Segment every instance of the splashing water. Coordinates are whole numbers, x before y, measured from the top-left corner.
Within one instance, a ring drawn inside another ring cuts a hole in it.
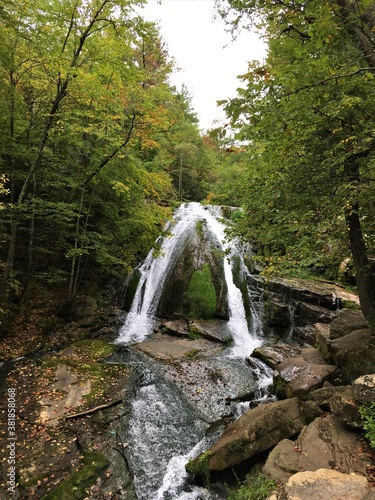
[[[154,250],[151,251],[139,269],[141,276],[133,302],[124,324],[115,343],[126,344],[142,341],[153,332],[154,319],[161,297],[164,285],[175,264],[195,230],[197,221],[205,219],[209,230],[220,242],[223,252],[229,255],[224,259],[224,273],[228,291],[229,322],[228,326],[233,335],[234,345],[228,352],[229,357],[242,357],[249,354],[256,347],[262,344],[254,332],[250,333],[241,291],[234,283],[231,261],[237,250],[235,243],[226,241],[225,226],[221,221],[222,213],[219,207],[208,206],[204,207],[200,204],[195,202],[181,205],[175,214],[174,221],[170,228],[170,236],[163,239],[160,251],[160,256],[154,258]]]

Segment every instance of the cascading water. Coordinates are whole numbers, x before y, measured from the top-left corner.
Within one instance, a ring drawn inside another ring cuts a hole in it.
[[[185,500],[222,498],[216,494],[188,484],[184,465],[187,461],[209,446],[204,435],[208,425],[205,417],[191,406],[178,388],[165,379],[152,362],[142,359],[139,363],[142,379],[132,403],[128,434],[125,438],[129,444],[127,450],[129,464],[134,475],[134,483],[139,500]],[[234,242],[227,242],[225,235],[225,224],[221,221],[222,215],[220,207],[203,206],[198,203],[182,204],[168,228],[169,235],[163,239],[156,258],[152,250],[139,269],[141,276],[131,307],[116,343],[127,345],[145,340],[153,331],[155,315],[161,299],[163,287],[190,238],[194,235],[198,221],[204,220],[207,230],[215,241],[219,240],[224,257],[223,267],[226,284],[229,315],[228,327],[233,335],[233,345],[222,352],[225,362],[221,370],[230,370],[231,363],[236,365],[236,370],[246,370],[243,359],[262,343],[259,310],[251,306],[251,318],[247,318],[241,290],[235,284],[232,262],[235,257],[239,263],[241,272],[245,277],[247,272],[239,246]],[[256,376],[262,378],[259,372]]]

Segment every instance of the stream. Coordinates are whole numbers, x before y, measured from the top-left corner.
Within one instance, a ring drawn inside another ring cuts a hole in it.
[[[131,406],[129,426],[125,436],[127,459],[133,476],[136,493],[139,500],[190,500],[194,499],[211,500],[225,498],[223,487],[211,491],[193,484],[185,471],[185,464],[216,442],[224,429],[220,422],[224,417],[234,419],[249,409],[249,400],[267,398],[273,375],[260,361],[257,368],[246,366],[245,359],[257,347],[262,345],[262,305],[260,299],[252,300],[253,292],[249,287],[247,291],[250,299],[250,311],[246,311],[241,290],[235,284],[233,274],[233,256],[240,262],[240,271],[245,279],[249,272],[244,263],[242,246],[234,241],[227,241],[225,235],[226,227],[220,207],[204,207],[198,203],[188,203],[180,206],[168,228],[168,236],[158,242],[160,249],[156,258],[152,250],[139,268],[141,277],[130,309],[115,343],[127,346],[128,358],[135,368],[138,380]],[[220,245],[224,255],[223,265],[226,284],[229,315],[227,326],[233,336],[233,343],[215,356],[207,356],[194,360],[184,360],[173,366],[164,365],[149,358],[132,347],[136,343],[147,340],[154,332],[155,318],[165,282],[196,228],[197,221],[204,220],[216,246]]]

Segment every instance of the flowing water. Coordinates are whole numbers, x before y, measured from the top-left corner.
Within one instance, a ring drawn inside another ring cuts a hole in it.
[[[185,470],[185,464],[210,446],[219,436],[207,434],[209,418],[199,406],[194,407],[179,388],[168,380],[155,363],[138,354],[137,364],[140,380],[132,405],[128,434],[125,438],[129,445],[127,449],[129,464],[133,474],[137,495],[140,500],[206,500],[224,498],[218,494],[191,484]],[[225,370],[233,364],[233,373],[243,370],[246,376],[245,358],[256,347],[262,345],[261,330],[261,307],[250,300],[250,316],[246,313],[241,290],[234,284],[232,259],[236,256],[240,263],[240,271],[245,278],[248,271],[243,261],[243,249],[235,242],[226,240],[225,227],[219,207],[204,207],[198,203],[182,204],[168,228],[169,235],[162,240],[157,258],[152,250],[139,269],[141,276],[132,305],[116,343],[129,345],[145,340],[153,332],[154,322],[164,285],[174,266],[196,229],[197,222],[205,219],[207,229],[215,240],[219,240],[224,255],[224,272],[228,293],[229,327],[234,339],[233,345],[222,353],[216,363],[222,358]],[[260,363],[253,376],[258,379],[257,398],[262,399],[270,382],[270,375]],[[248,408],[248,402],[246,408],[239,404],[233,413],[237,416]]]

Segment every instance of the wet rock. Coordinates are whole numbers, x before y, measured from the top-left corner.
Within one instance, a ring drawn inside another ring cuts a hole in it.
[[[264,346],[254,349],[251,355],[252,356],[262,360],[265,363],[272,368],[275,369],[284,361],[287,359],[296,357],[301,353],[301,349],[302,348],[281,342],[271,346]]]
[[[224,358],[219,359],[209,357],[205,359],[188,358],[177,360],[172,364],[165,365],[161,367],[165,374],[167,379],[177,385],[193,406],[197,408],[207,421],[214,422],[226,417],[232,416],[235,408],[235,401],[253,400],[257,385],[257,381],[251,369],[243,363]]]
[[[312,421],[321,412],[316,406],[303,402],[297,398],[292,398],[287,400],[274,402],[251,409],[230,425],[226,429],[219,440],[206,453],[208,470],[212,472],[228,469],[264,451],[273,448],[280,440],[298,435],[306,424]],[[199,461],[199,456],[194,460]]]
[[[307,361],[301,356],[300,357],[287,359],[278,366],[274,376],[274,386],[275,392],[278,397],[285,398],[296,396],[307,399],[308,393],[322,386],[327,377],[336,370],[336,366],[332,365],[311,363]]]
[[[194,340],[180,339],[170,341],[154,341],[138,343],[135,347],[145,353],[151,356],[155,359],[162,360],[174,360],[186,357],[194,357],[203,352],[201,351],[210,351],[210,354],[215,354],[214,349],[217,350],[217,346],[203,339]]]
[[[225,343],[231,342],[233,338],[232,334],[227,325],[227,321],[221,320],[195,320],[189,324],[190,329],[190,333],[196,334],[205,338],[209,340]]]
[[[299,472],[291,477],[278,494],[272,495],[269,500],[294,500],[298,499],[319,500],[340,500],[344,499],[357,500],[364,500],[365,496],[369,493],[369,485],[367,481],[363,476],[343,474],[337,471],[325,469],[321,469],[312,472],[310,471]]]

